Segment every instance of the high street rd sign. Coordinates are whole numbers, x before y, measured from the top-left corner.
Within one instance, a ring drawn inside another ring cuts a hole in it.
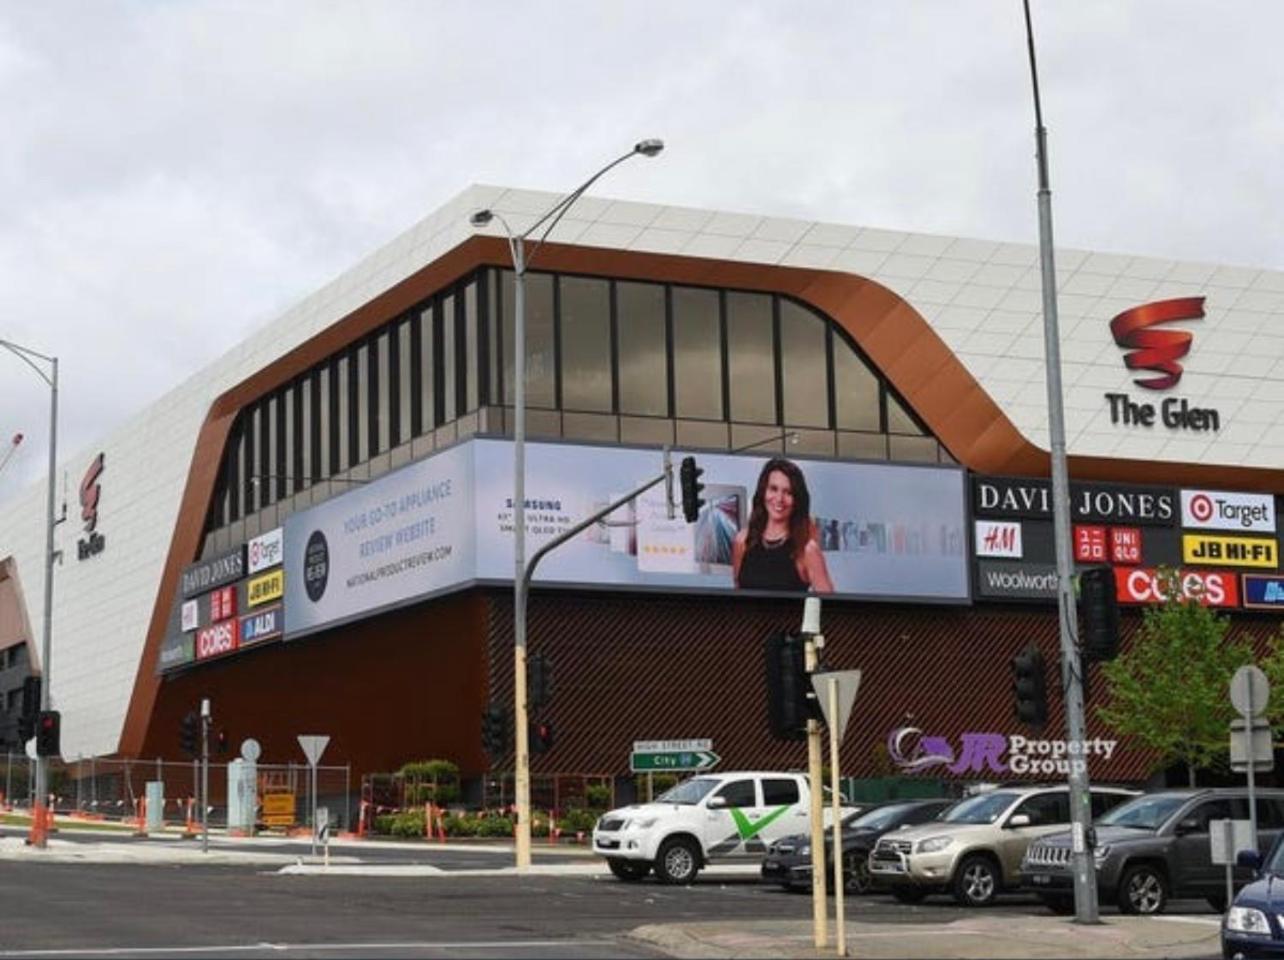
[[[634,741],[630,762],[631,770],[635,772],[650,772],[654,771],[683,772],[706,770],[715,766],[721,760],[720,756],[712,751],[712,741],[707,739],[694,740],[648,741]]]

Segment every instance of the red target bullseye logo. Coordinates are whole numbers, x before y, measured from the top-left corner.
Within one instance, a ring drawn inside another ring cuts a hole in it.
[[[1209,521],[1213,517],[1214,509],[1212,500],[1207,495],[1201,494],[1192,497],[1189,504],[1189,510],[1191,515],[1196,521],[1201,523]]]

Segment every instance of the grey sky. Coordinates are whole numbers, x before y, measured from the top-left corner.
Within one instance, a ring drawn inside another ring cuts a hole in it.
[[[642,136],[660,136],[669,144],[662,159],[622,166],[601,189],[608,196],[1032,243],[1036,238],[1031,97],[1019,0],[850,0],[796,4],[711,0],[675,2],[285,2],[62,2],[0,7],[0,93],[6,106],[0,149],[0,336],[60,356],[64,373],[60,448],[69,454],[82,448],[472,181],[564,190]],[[1281,268],[1284,244],[1275,209],[1281,194],[1282,5],[1246,2],[1035,0],[1034,11],[1051,153],[1057,240],[1061,245]],[[19,361],[0,353],[0,444],[20,430],[28,439],[0,477],[0,499],[41,475],[47,439],[47,390]]]

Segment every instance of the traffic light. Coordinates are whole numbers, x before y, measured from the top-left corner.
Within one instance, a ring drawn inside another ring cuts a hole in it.
[[[22,698],[22,708],[18,721],[18,732],[20,740],[23,745],[36,735],[37,719],[40,711],[41,689],[41,678],[37,676],[29,676],[24,679]]]
[[[1011,662],[1015,700],[1015,715],[1020,722],[1034,726],[1042,726],[1048,720],[1048,707],[1044,657],[1037,647],[1030,645],[1015,656]]]
[[[528,703],[531,709],[537,709],[549,703],[551,699],[553,688],[552,663],[548,658],[542,655],[537,654],[530,657],[528,661],[528,674],[527,679]]]
[[[1101,662],[1113,660],[1119,652],[1119,614],[1114,569],[1109,566],[1096,566],[1086,570],[1079,575],[1079,605],[1083,623],[1081,639],[1081,649],[1085,660]]]
[[[39,712],[36,727],[36,751],[38,757],[60,757],[60,712],[51,710]]]
[[[704,504],[704,499],[700,496],[705,486],[698,479],[703,473],[703,469],[698,467],[693,456],[685,456],[682,461],[680,467],[680,483],[684,518],[689,523],[693,523],[697,520],[700,510]]]
[[[181,721],[180,730],[180,746],[183,752],[189,756],[196,757],[200,754],[200,719],[196,711],[189,711]]]
[[[553,729],[551,724],[547,722],[537,722],[530,725],[529,730],[529,750],[531,754],[544,754],[553,747]]]
[[[220,755],[224,755],[228,752],[229,746],[229,738],[226,730],[221,729],[217,732],[216,739],[216,747],[217,751]]]
[[[805,667],[805,648],[803,638],[783,633],[777,633],[768,637],[765,647],[765,658],[769,724],[773,738],[784,740],[804,740],[806,736],[806,723],[809,718],[821,719],[822,715]]]
[[[509,718],[509,711],[498,704],[492,702],[482,713],[482,743],[485,750],[493,759],[506,753],[509,741],[511,725]]]

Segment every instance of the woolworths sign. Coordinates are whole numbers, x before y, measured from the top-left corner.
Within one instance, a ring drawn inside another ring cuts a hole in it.
[[[1012,561],[988,560],[977,560],[977,589],[980,596],[992,598],[1021,599],[1044,599],[1055,598],[1057,593],[1057,578],[1056,567],[1052,564]]]

